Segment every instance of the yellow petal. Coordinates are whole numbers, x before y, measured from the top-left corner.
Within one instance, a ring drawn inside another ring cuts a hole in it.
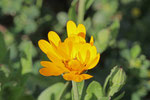
[[[90,59],[90,53],[88,49],[87,52],[86,57],[84,63],[87,64]]]
[[[68,81],[69,81],[73,80],[74,74],[70,73],[65,73],[63,76],[64,79]]]
[[[80,77],[82,77],[82,80],[79,80],[80,83],[83,79],[84,80],[89,79],[93,77],[94,76],[92,76],[88,74],[81,74]],[[77,83],[77,80],[76,81]]]
[[[48,34],[48,38],[50,42],[51,44],[51,42],[56,46],[58,46],[61,41],[60,38],[56,32],[52,31],[51,30]]]
[[[91,46],[89,50],[90,52],[90,60],[93,60],[97,55],[97,50],[95,46]]]
[[[52,47],[49,42],[48,42],[45,40],[39,40],[38,43],[39,46],[42,51],[43,51],[46,55],[48,51],[49,52],[53,51]]]
[[[84,25],[83,24],[79,24],[77,28],[77,32],[78,36],[80,36],[84,38],[85,38],[86,34],[86,29]]]
[[[69,48],[67,44],[65,43],[60,43],[58,47],[56,52],[65,60],[68,60],[70,57],[69,52]]]
[[[72,42],[73,44],[76,43],[74,44],[79,43],[86,43],[85,39],[81,38],[83,37],[77,36],[72,36],[74,37],[70,37],[66,38],[64,42],[66,43],[67,42]]]
[[[65,45],[66,43],[67,48],[65,48],[69,51],[67,53],[70,57],[71,55],[72,50],[73,46],[73,41],[74,43],[73,37],[68,37],[70,38],[66,38],[64,41]]]
[[[63,59],[60,57],[61,56],[56,53],[58,52],[47,52],[47,56],[52,62],[57,61],[61,61]]]
[[[63,72],[69,72],[69,71],[65,66],[63,62],[62,64],[62,60],[57,57],[57,56],[50,52],[47,53],[48,58],[60,69],[65,71]]]
[[[77,36],[76,28],[77,28],[75,23],[72,21],[68,21],[67,24],[67,31],[68,37],[69,37],[76,34]]]
[[[82,74],[80,75],[71,73],[67,73],[63,75],[63,78],[66,80],[71,81],[72,80],[76,82],[80,82],[87,79],[94,77],[88,74]]]
[[[68,67],[71,69],[69,70],[76,71],[80,70],[82,66],[80,62],[81,61],[76,60],[72,60],[68,62]]]
[[[91,46],[93,46],[94,42],[93,36],[91,36],[90,42]]]
[[[77,56],[80,62],[83,63],[84,62],[81,56],[81,54],[82,53],[78,52],[78,56]]]
[[[54,63],[46,61],[42,61],[41,64],[44,68],[42,68],[39,70],[40,74],[44,75],[45,76],[56,76],[61,75],[64,71],[58,68]]]
[[[81,55],[78,55],[80,61],[84,61],[81,63],[84,63],[86,59],[89,55],[89,54],[87,56],[87,52],[88,53],[90,52],[88,50],[90,49],[91,45],[87,43],[86,44],[82,44],[78,47],[79,49],[79,53],[77,53]]]
[[[73,81],[78,82],[80,82],[84,80],[83,76],[81,75],[74,75],[73,80]]]
[[[41,75],[46,76],[52,76],[52,74],[51,74],[49,69],[47,68],[41,68],[39,71]]]
[[[100,54],[96,54],[98,55],[92,60],[88,63],[86,67],[89,69],[91,69],[95,67],[98,63],[100,58]]]

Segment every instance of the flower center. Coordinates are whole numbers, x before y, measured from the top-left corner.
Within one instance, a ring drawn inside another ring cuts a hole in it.
[[[71,71],[80,72],[85,66],[85,64],[82,64],[79,60],[75,59],[71,60],[62,62],[66,65],[64,66]],[[82,70],[82,72],[83,72],[83,71]]]

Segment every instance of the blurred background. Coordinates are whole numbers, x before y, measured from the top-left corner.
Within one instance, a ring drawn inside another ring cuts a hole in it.
[[[64,79],[61,76],[57,77],[45,77],[39,74],[38,70],[43,66],[39,65],[41,60],[48,60],[45,54],[39,49],[38,44],[38,40],[43,39],[47,40],[47,35],[49,31],[56,31],[63,41],[67,35],[66,30],[66,21],[71,20],[77,22],[78,4],[77,0],[71,1],[73,0],[0,0],[0,100],[47,100],[47,98],[51,96],[51,100],[55,100],[54,98],[58,95],[56,90],[60,88],[50,87],[59,82],[65,83]],[[94,36],[95,44],[98,50],[101,54],[101,58],[99,64],[93,69],[87,72],[95,77],[86,81],[86,85],[91,81],[95,80],[103,84],[106,77],[110,72],[111,68],[117,65],[122,67],[126,72],[128,78],[126,84],[120,92],[126,91],[122,100],[150,100],[150,4],[150,0],[86,0],[85,9],[84,25],[86,26],[87,34],[86,40],[89,41],[90,36],[93,35]],[[68,87],[68,93],[64,96],[64,100],[71,100],[71,95],[69,92],[71,88],[71,84],[69,89]],[[47,97],[42,95],[47,93]],[[52,88],[49,91],[48,88]]]

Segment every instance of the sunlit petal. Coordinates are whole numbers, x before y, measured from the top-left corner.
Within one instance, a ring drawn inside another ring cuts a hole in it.
[[[67,31],[68,37],[69,37],[76,34],[77,36],[77,30],[76,32],[77,27],[75,23],[72,21],[68,21],[67,24]]]
[[[88,70],[94,68],[98,63],[100,58],[100,54],[97,54],[97,55],[92,61],[87,64]]]
[[[39,40],[38,43],[39,46],[42,51],[46,54],[48,53],[46,52],[53,52],[53,49],[49,42],[48,42],[45,40]]]
[[[51,30],[48,34],[48,38],[50,42],[51,44],[51,42],[56,46],[58,46],[61,41],[60,38],[56,32],[52,31]]]
[[[90,43],[93,47],[94,41],[93,36],[91,36],[90,41]]]
[[[62,70],[59,68],[53,63],[46,61],[42,61],[41,64],[44,68],[42,68],[39,70],[40,74],[44,75],[45,76],[56,76],[60,75],[65,71],[63,70]]]
[[[84,25],[83,24],[79,24],[77,28],[77,32],[78,36],[80,36],[84,38],[85,38],[86,34],[86,30]]]

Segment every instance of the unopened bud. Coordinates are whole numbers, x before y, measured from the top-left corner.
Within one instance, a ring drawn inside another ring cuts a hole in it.
[[[124,85],[126,80],[126,75],[122,68],[120,68],[117,73],[116,73],[112,79],[112,82],[113,84]]]
[[[122,87],[125,83],[126,79],[126,75],[123,69],[122,68],[118,68],[118,70],[116,67],[116,72],[115,70],[111,77],[110,82],[111,84],[109,85],[111,85],[109,89],[108,95],[111,96],[112,96],[122,88]]]

